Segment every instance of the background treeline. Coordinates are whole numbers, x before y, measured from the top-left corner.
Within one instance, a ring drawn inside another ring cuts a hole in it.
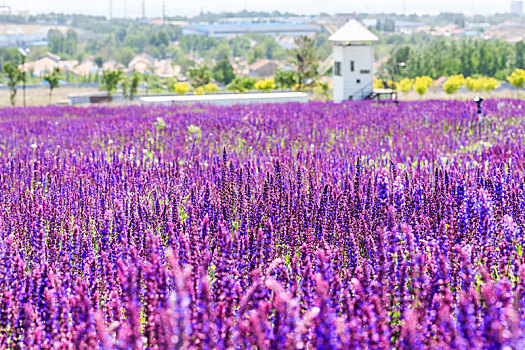
[[[158,59],[170,58],[175,64],[180,66],[183,74],[188,75],[196,61],[212,66],[226,58],[231,61],[235,57],[246,57],[249,64],[263,58],[290,61],[290,51],[278,44],[274,37],[252,33],[231,38],[218,39],[195,35],[183,35],[181,28],[173,25],[155,25],[140,19],[107,19],[103,17],[80,15],[45,14],[26,18],[11,16],[6,17],[6,22],[19,23],[33,23],[66,26],[66,31],[52,30],[48,32],[48,47],[33,47],[27,61],[39,59],[48,51],[67,59],[83,60],[91,55],[100,68],[105,61],[114,60],[126,66],[137,54],[146,53]],[[436,16],[430,16],[382,14],[374,15],[378,20],[377,28],[372,28],[381,37],[376,46],[376,59],[391,57],[377,73],[380,77],[389,79],[393,75],[397,79],[427,76],[434,78],[459,74],[466,76],[490,76],[502,81],[517,68],[524,68],[525,44],[521,42],[516,44],[498,40],[439,38],[425,34],[405,35],[390,32],[395,20],[415,21],[429,25],[455,24],[464,27],[466,21],[498,23],[504,20],[511,20],[522,23],[524,19],[511,15],[478,16],[470,18],[461,14],[443,13]],[[204,13],[195,18],[173,17],[168,19],[193,21],[206,20],[213,21],[222,18],[256,16],[254,17],[289,16],[293,14],[240,12],[217,14]],[[333,52],[328,33],[319,33],[314,40],[320,62]],[[0,66],[7,64],[18,66],[22,59],[15,48],[0,48]],[[97,81],[96,77],[82,77],[83,82]],[[76,78],[65,75],[67,81]],[[369,15],[359,14],[363,19]],[[0,81],[5,81],[4,77],[0,77]],[[399,63],[406,63],[403,68]]]
[[[244,57],[251,63],[263,58],[281,60],[287,60],[289,56],[287,49],[279,45],[273,36],[251,33],[231,38],[214,39],[201,35],[182,35],[182,28],[172,25],[154,25],[141,20],[131,19],[114,19],[108,20],[103,17],[80,15],[47,14],[29,18],[28,23],[44,23],[70,27],[65,33],[55,29],[50,30],[47,35],[48,47],[33,47],[27,61],[39,59],[48,51],[58,55],[64,59],[73,59],[81,61],[89,56],[97,58],[96,62],[104,62],[114,60],[126,66],[137,54],[146,53],[157,59],[171,58],[173,63],[181,66],[182,72],[186,74],[195,64],[195,58],[201,59],[210,64],[214,61],[219,61],[227,57]],[[0,48],[0,69],[2,64],[20,64],[16,49]],[[331,52],[331,45],[328,41],[328,33],[319,33],[316,38],[316,42],[321,58],[327,57]],[[17,17],[13,17],[11,22],[18,23]],[[253,15],[261,15],[265,13],[249,13]]]
[[[449,76],[457,74],[462,74],[466,76],[487,76],[494,77],[499,80],[503,80],[517,68],[524,68],[525,50],[525,43],[522,41],[514,44],[499,40],[466,39],[458,41],[450,39],[434,38],[423,43],[399,45],[392,50],[391,56],[378,74],[393,74],[398,77],[414,78],[418,76],[429,76],[435,79],[444,76]]]

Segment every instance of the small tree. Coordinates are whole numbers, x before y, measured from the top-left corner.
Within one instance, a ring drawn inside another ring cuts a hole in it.
[[[507,81],[508,81],[516,88],[523,88],[525,84],[525,70],[517,68],[508,78],[507,76]]]
[[[283,88],[291,88],[296,85],[296,81],[295,72],[291,70],[288,70],[278,69],[275,74],[275,82],[278,87]]]
[[[229,85],[228,83],[227,89],[231,91],[235,91],[243,93],[254,88],[256,81],[256,79],[251,77],[245,76],[243,77],[236,77]]]
[[[431,86],[433,79],[427,76],[422,76],[424,77],[416,77],[414,85],[414,90],[421,96],[425,94],[428,89]]]
[[[184,82],[178,82],[174,84],[174,89],[177,94],[182,95],[183,95],[190,91],[190,87],[189,87],[188,83]]]
[[[268,79],[260,80],[255,83],[254,87],[258,90],[268,92],[272,92],[270,91],[276,88],[276,86],[274,78],[270,78]]]
[[[382,80],[378,78],[374,77],[373,84],[373,88],[376,89],[381,89],[385,88],[383,81],[384,80]]]
[[[190,68],[189,73],[189,74],[192,80],[192,84],[195,88],[203,86],[211,82],[211,72],[208,66],[206,65],[196,67]]]
[[[194,95],[203,95],[205,94],[205,90],[204,87],[201,86],[194,89]]]
[[[102,68],[103,66],[104,61],[103,57],[99,56],[98,56],[94,58],[94,62],[97,66],[98,68]]]
[[[292,62],[294,63],[296,70],[296,80],[298,85],[298,89],[302,90],[305,84],[305,81],[309,79],[314,79],[317,73],[317,69],[319,65],[319,57],[317,53],[317,49],[315,46],[315,40],[306,36],[300,36],[294,40],[296,48],[292,50]]]
[[[136,71],[131,77],[131,81],[129,95],[130,100],[133,100],[135,96],[136,96],[138,92],[138,88],[140,83],[140,76]]]
[[[133,75],[123,77],[121,83],[124,97],[132,101],[136,95],[138,91],[139,81],[140,83],[140,78],[139,74],[135,72]]]
[[[111,96],[113,92],[117,90],[118,84],[121,80],[123,74],[121,70],[111,71],[107,70],[103,72],[102,79],[102,84],[105,91],[107,92],[108,96]]]
[[[467,77],[465,80],[465,86],[468,91],[474,92],[478,92],[485,91],[489,92],[494,90],[500,86],[500,84],[495,78],[489,77],[481,77],[477,78]]]
[[[462,85],[464,84],[465,80],[464,76],[462,74],[460,75],[454,75],[450,76],[444,84],[443,86],[443,90],[448,94],[453,94],[459,91]]]
[[[204,87],[205,92],[209,94],[217,92],[219,89],[217,85],[218,84],[210,83],[208,85],[207,83]]]
[[[482,82],[484,90],[489,92],[494,90],[500,87],[501,83],[496,79],[491,77],[483,77],[482,80]]]
[[[59,83],[61,72],[59,67],[55,67],[52,72],[49,72],[45,74],[43,78],[49,85],[49,99],[51,102],[52,98],[52,94],[54,89],[58,87],[59,87]]]
[[[404,78],[397,84],[397,88],[403,92],[407,93],[411,91],[414,84],[414,79]],[[383,85],[382,82],[381,80],[381,85]]]
[[[10,92],[10,101],[12,106],[14,107],[16,103],[16,96],[17,92],[16,85],[24,79],[24,73],[20,69],[10,64],[3,65],[3,71],[7,79]]]
[[[229,60],[225,58],[226,59],[224,59],[220,61],[213,67],[212,72],[213,79],[217,80],[216,81],[225,85],[229,84],[235,77],[235,76],[232,65],[231,65]]]
[[[129,98],[128,91],[130,87],[130,81],[129,77],[125,76],[123,76],[121,80],[122,93],[124,97],[124,99],[128,99]]]

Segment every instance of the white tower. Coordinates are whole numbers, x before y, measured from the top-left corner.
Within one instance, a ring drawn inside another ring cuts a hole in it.
[[[378,37],[356,20],[352,19],[337,31],[331,35],[329,39],[333,44],[333,55],[334,59],[333,74],[333,97],[335,102],[340,102],[346,100],[360,100],[370,96],[373,92],[374,64],[374,49],[371,42],[377,41]]]

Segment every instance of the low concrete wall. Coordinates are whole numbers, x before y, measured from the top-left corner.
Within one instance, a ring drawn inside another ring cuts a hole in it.
[[[139,100],[143,105],[165,105],[188,104],[203,104],[226,105],[246,104],[265,103],[274,103],[297,102],[303,103],[308,102],[308,95],[300,92],[278,92],[276,93],[256,93],[234,94],[191,95],[177,96],[156,96],[140,97]]]
[[[69,102],[70,100],[71,105],[79,105],[95,103],[109,102],[109,96],[104,91],[100,93],[86,94],[70,95],[68,96]],[[124,95],[114,95],[110,97],[112,102],[124,102]]]

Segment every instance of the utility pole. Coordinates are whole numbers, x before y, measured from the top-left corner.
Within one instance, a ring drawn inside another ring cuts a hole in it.
[[[22,62],[23,78],[22,83],[23,81],[23,104],[25,108],[26,106],[26,66],[25,68],[26,58],[27,56],[30,51],[30,49],[19,48],[18,50],[20,53],[22,57]]]
[[[6,0],[4,0],[3,5],[3,12],[4,30],[4,34],[7,40],[6,41],[8,47],[10,43],[10,40],[7,31],[7,10],[8,8],[6,4]]]
[[[163,0],[162,4],[163,18],[163,25],[166,25],[166,4],[165,0]]]

